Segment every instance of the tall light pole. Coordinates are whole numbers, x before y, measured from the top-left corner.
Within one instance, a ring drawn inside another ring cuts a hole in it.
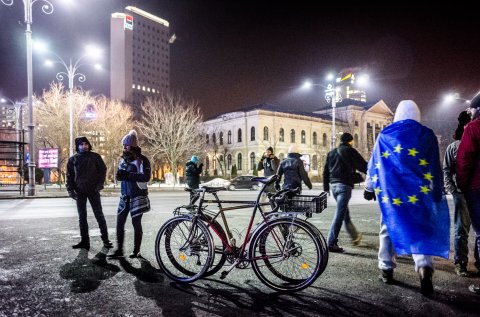
[[[325,98],[327,102],[331,102],[332,108],[332,133],[330,146],[330,150],[334,149],[336,145],[336,125],[335,121],[336,107],[336,103],[342,101],[342,97],[341,95],[337,90],[335,84],[331,83],[330,82],[325,90]]]
[[[33,108],[33,85],[32,62],[32,33],[31,29],[32,19],[32,7],[35,2],[40,1],[45,3],[42,6],[42,10],[45,14],[49,14],[53,13],[53,5],[47,0],[23,0],[24,8],[24,14],[26,26],[26,32],[25,30],[26,38],[27,62],[27,89],[28,93],[27,102],[29,113],[29,121],[28,125],[29,133],[29,161],[28,165],[29,169],[29,177],[28,196],[33,196],[36,194],[35,185],[35,160],[34,137]],[[13,0],[0,0],[4,5],[10,6],[13,4]]]
[[[68,98],[69,118],[69,156],[73,156],[74,149],[73,140],[73,102],[72,98],[73,94],[74,82],[75,78],[77,78],[78,82],[85,82],[86,76],[82,73],[78,72],[79,67],[83,66],[82,62],[86,56],[90,56],[94,53],[97,54],[98,50],[92,47],[87,47],[87,52],[81,56],[80,56],[74,63],[70,57],[68,64],[59,56],[55,53],[51,52],[57,59],[54,61],[47,61],[47,64],[52,65],[50,64],[56,63],[60,64],[66,69],[63,71],[59,71],[56,75],[57,80],[64,81],[67,77],[68,81],[69,94]],[[99,65],[95,65],[96,68],[99,68]]]

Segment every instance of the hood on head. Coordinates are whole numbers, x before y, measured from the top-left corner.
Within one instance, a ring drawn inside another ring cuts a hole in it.
[[[89,149],[90,151],[92,150],[92,146],[88,139],[84,136],[80,136],[75,139],[75,148],[76,152],[79,152],[79,148],[78,148],[81,143],[85,142],[89,145]]]
[[[419,109],[416,103],[412,100],[402,100],[399,104],[395,112],[395,114],[393,122],[395,122],[410,119],[419,122],[421,121],[421,114]]]

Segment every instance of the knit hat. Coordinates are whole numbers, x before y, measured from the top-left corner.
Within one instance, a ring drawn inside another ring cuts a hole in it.
[[[270,151],[272,154],[274,152],[272,147],[271,146],[267,148],[266,151]]]
[[[417,105],[414,101],[410,100],[404,100],[399,103],[397,108],[395,114],[393,122],[395,122],[410,119],[420,122],[421,118],[421,114],[419,109]]]
[[[76,152],[79,152],[79,145],[84,142],[86,142],[89,146],[90,151],[92,150],[92,146],[88,139],[84,136],[80,136],[75,139],[75,146]]]
[[[346,132],[341,135],[340,140],[343,144],[346,144],[353,140],[353,136],[349,133]]]
[[[288,150],[288,153],[299,153],[299,151],[296,145],[291,145]]]
[[[138,147],[137,134],[138,133],[134,130],[131,130],[128,134],[123,137],[122,141],[122,145],[126,145],[134,147]]]
[[[479,92],[476,96],[475,95],[471,101],[470,100],[469,108],[479,108],[480,106],[480,94]]]
[[[191,158],[191,162],[194,162],[192,163],[197,164],[199,160],[199,158],[195,155],[194,154]]]

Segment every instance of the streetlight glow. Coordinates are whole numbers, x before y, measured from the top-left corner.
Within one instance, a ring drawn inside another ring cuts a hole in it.
[[[29,181],[28,196],[35,196],[36,192],[35,185],[35,160],[34,137],[33,107],[33,83],[32,50],[32,35],[31,26],[33,18],[32,17],[32,7],[35,2],[39,1],[44,3],[41,7],[43,14],[51,14],[54,10],[52,3],[47,0],[23,0],[24,8],[24,13],[26,28],[25,32],[26,38],[27,74],[27,101],[29,112],[29,122],[28,126],[29,132],[29,159],[28,163],[29,171]],[[13,0],[0,0],[4,5],[10,6],[13,4]]]

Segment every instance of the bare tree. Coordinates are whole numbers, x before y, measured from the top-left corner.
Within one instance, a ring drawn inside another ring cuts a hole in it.
[[[94,110],[96,114],[95,120],[90,120],[88,127],[89,134],[95,138],[95,142],[99,147],[96,151],[103,156],[107,169],[107,179],[112,179],[121,154],[123,150],[121,143],[122,137],[130,130],[133,125],[133,115],[129,106],[117,100],[111,100],[102,95],[96,98],[94,105]]]
[[[157,155],[164,156],[171,165],[174,179],[177,179],[177,166],[188,154],[197,153],[204,149],[204,140],[201,136],[201,125],[203,117],[195,102],[185,100],[181,95],[164,94],[155,99],[148,98],[143,105],[143,120],[137,124],[139,129],[149,145],[151,153]]]

